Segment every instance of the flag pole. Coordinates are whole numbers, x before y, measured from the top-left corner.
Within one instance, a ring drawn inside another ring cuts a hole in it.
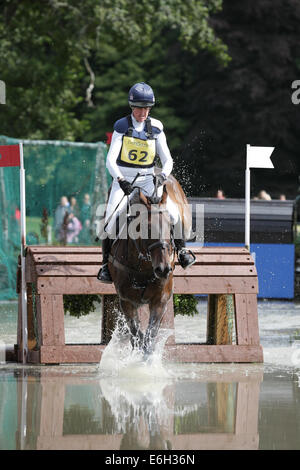
[[[19,143],[20,157],[20,196],[21,228],[21,294],[22,316],[22,357],[23,363],[27,363],[28,343],[28,338],[27,315],[27,297],[26,280],[25,273],[26,261],[25,257],[26,241],[26,210],[25,187],[25,174],[23,152],[23,143]]]
[[[248,157],[250,145],[248,144],[247,143],[246,160],[245,182],[245,246],[250,252],[250,169],[248,163]]]

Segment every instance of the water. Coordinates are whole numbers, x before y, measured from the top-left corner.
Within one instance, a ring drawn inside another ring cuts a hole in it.
[[[170,332],[166,330],[160,332],[159,346],[152,358],[145,362],[139,354],[132,354],[128,337],[120,335],[120,330],[116,331],[99,364],[38,366],[4,363],[0,367],[0,449],[64,449],[143,450],[251,449],[300,449],[300,305],[293,302],[259,301],[259,319],[261,342],[264,352],[264,364],[177,364],[163,362],[161,352]],[[177,316],[175,320],[176,341],[204,341],[206,328],[206,302],[199,301],[199,315],[192,317]],[[70,341],[79,342],[84,327],[86,342],[95,342],[100,315],[95,312],[80,319],[66,318],[66,332]],[[12,344],[16,341],[16,307],[12,304],[1,304],[1,341]]]

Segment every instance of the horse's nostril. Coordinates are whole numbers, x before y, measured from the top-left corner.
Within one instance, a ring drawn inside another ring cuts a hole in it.
[[[157,267],[156,268],[154,272],[156,276],[160,278],[167,277],[172,269],[170,265],[162,266],[161,265]]]

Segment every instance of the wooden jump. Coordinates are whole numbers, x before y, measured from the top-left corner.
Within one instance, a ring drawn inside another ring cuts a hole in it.
[[[102,259],[101,248],[96,247],[54,246],[28,246],[26,252],[26,271],[28,322],[28,363],[96,363],[100,361],[102,353],[110,338],[113,322],[112,308],[117,298],[114,285],[101,283],[96,278]],[[196,256],[196,263],[185,271],[177,263],[174,273],[174,294],[208,294],[207,340],[205,344],[193,343],[175,343],[175,335],[170,337],[165,346],[165,359],[175,362],[263,362],[263,354],[259,339],[257,301],[258,285],[257,274],[253,259],[246,248],[234,247],[198,247],[193,250]],[[102,331],[98,333],[100,344],[65,344],[63,294],[101,294],[103,301]],[[174,320],[173,301],[170,301],[161,327],[174,329]],[[19,301],[18,336],[16,351],[17,357],[21,362],[22,340],[22,319],[21,302]],[[235,344],[232,344],[232,335],[228,328],[227,316],[230,309],[233,313],[233,321],[235,328]],[[141,324],[146,324],[148,312],[146,305],[140,312]]]

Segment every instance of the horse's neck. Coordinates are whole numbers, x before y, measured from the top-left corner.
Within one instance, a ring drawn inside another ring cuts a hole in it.
[[[171,174],[166,184],[167,188],[168,196],[175,205],[177,206],[180,218],[183,226],[183,230],[186,237],[188,237],[192,227],[192,216],[190,208],[188,202],[187,198],[181,186],[177,180]]]

